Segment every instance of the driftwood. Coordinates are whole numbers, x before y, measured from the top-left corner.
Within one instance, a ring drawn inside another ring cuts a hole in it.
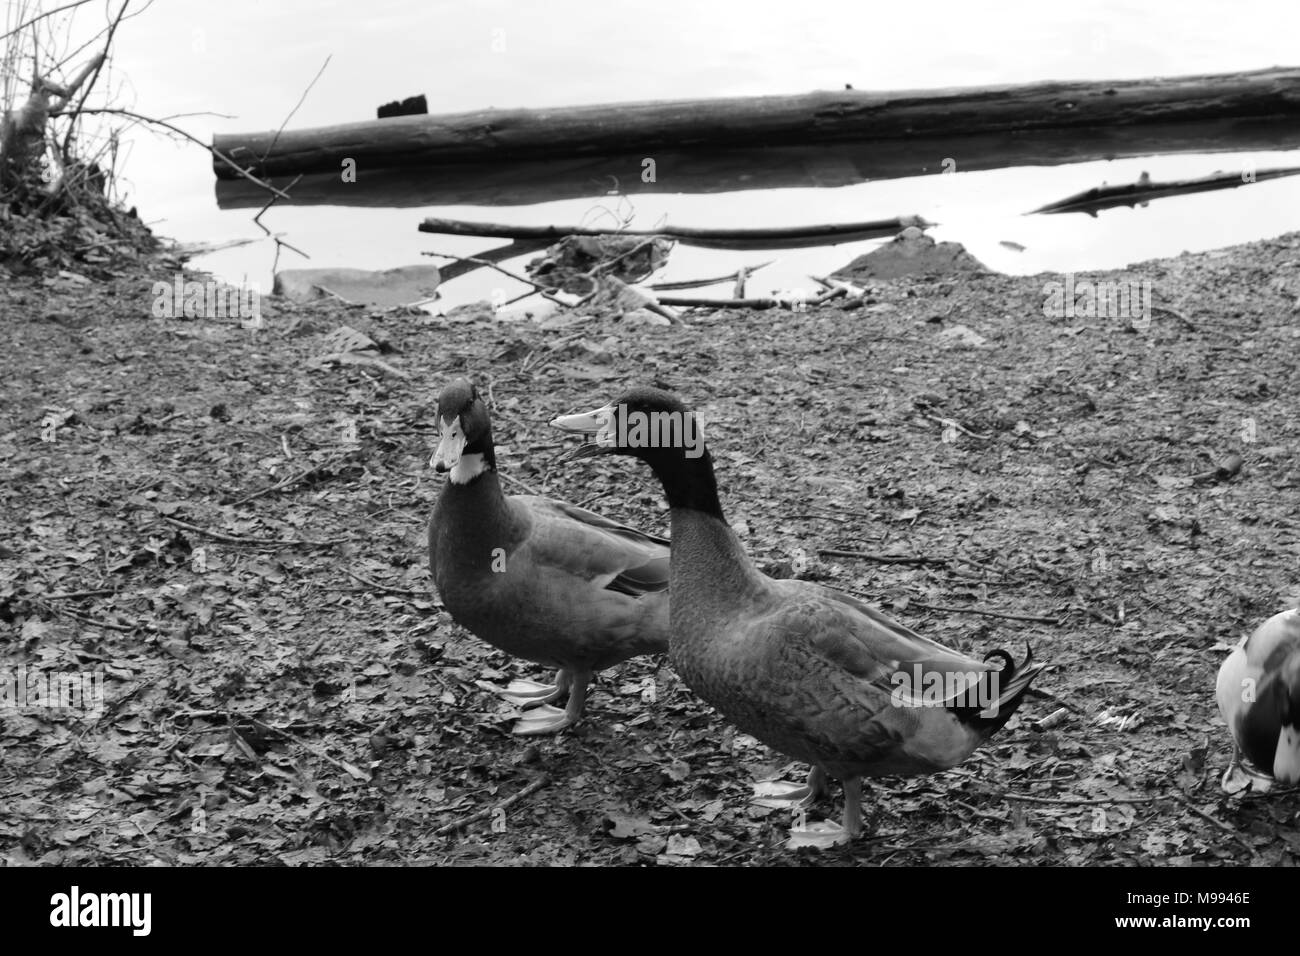
[[[730,273],[722,276],[690,280],[668,281],[648,284],[648,288],[656,292],[667,291],[679,291],[707,287],[723,283],[737,281],[740,276],[747,277],[771,264],[774,260],[770,260],[755,265],[743,267],[735,273]],[[743,290],[734,297],[739,298],[744,298]]]
[[[732,249],[797,248],[892,236],[909,226],[925,227],[931,224],[916,215],[868,222],[751,229],[725,229],[678,227],[665,227],[655,230],[620,229],[616,230],[574,226],[526,226],[464,221],[429,217],[419,225],[419,231],[437,234],[500,238],[516,240],[557,240],[566,236],[583,236],[594,237],[610,235],[669,238],[691,246]]]
[[[213,146],[260,176],[338,171],[344,159],[354,159],[360,169],[372,171],[383,167],[502,162],[632,152],[656,160],[659,151],[827,144],[1062,130],[1146,127],[1180,122],[1259,121],[1294,125],[1300,114],[1300,67],[1233,74],[1117,81],[1060,82],[953,89],[883,92],[846,90],[785,96],[624,103],[537,110],[505,109],[432,116],[408,116],[295,131],[216,135]],[[230,171],[220,164],[213,167],[218,178],[229,178]]]
[[[1300,174],[1300,167],[1283,167],[1256,171],[1244,170],[1231,173],[1218,173],[1198,178],[1154,183],[1145,172],[1135,183],[1096,187],[1033,210],[1029,214],[1050,214],[1072,212],[1086,212],[1095,218],[1097,211],[1120,206],[1133,207],[1157,199],[1188,194],[1234,188],[1254,182],[1286,177]]]
[[[784,295],[780,294],[768,297],[748,298],[716,299],[695,297],[661,296],[657,297],[659,304],[665,306],[720,309],[725,308],[739,309],[744,308],[761,311],[776,308],[783,308],[795,311],[802,311],[835,299],[853,295],[847,286],[841,286],[824,293],[809,297],[797,292]]]
[[[1300,148],[1300,123],[1242,122],[1222,119],[1152,125],[1033,131],[808,146],[756,147],[704,151],[670,150],[655,152],[659,173],[656,182],[641,179],[645,152],[503,163],[450,164],[421,168],[369,169],[354,182],[344,182],[337,171],[305,175],[293,188],[293,204],[404,208],[456,205],[525,205],[599,195],[612,189],[629,196],[669,192],[699,194],[767,189],[848,186],[866,181],[938,174],[948,168],[968,172],[1015,166],[1045,166],[1162,154],[1280,150]],[[220,209],[262,206],[266,193],[247,182],[219,179],[215,188]],[[288,183],[291,177],[269,177],[277,187]]]

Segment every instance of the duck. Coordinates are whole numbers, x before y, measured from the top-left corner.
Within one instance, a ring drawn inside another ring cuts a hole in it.
[[[632,456],[649,465],[661,483],[670,509],[670,661],[686,684],[740,730],[812,769],[798,805],[804,808],[823,793],[828,777],[842,781],[845,806],[833,843],[862,835],[862,778],[939,772],[959,764],[1011,718],[1043,664],[1035,663],[1030,648],[1019,666],[1008,652],[996,649],[980,661],[919,635],[849,594],[807,581],[771,579],[756,568],[723,515],[711,456],[696,414],[670,392],[638,386],[593,411],[557,417],[550,424],[586,439],[564,456],[570,460],[612,454]]]
[[[453,620],[487,643],[515,656],[557,669],[554,685],[517,680],[501,693],[527,711],[511,730],[518,734],[554,734],[577,723],[584,713],[592,675],[639,655],[666,653],[669,633],[668,586],[670,542],[567,503],[536,495],[505,495],[498,476],[489,410],[476,386],[463,376],[448,383],[438,396],[439,443],[430,461],[437,472],[447,475],[428,524],[428,550],[431,575],[441,601]],[[549,706],[564,697],[564,709]]]
[[[1228,726],[1233,745],[1232,756],[1221,782],[1222,789],[1233,793],[1249,785],[1258,790],[1268,790],[1274,782],[1289,786],[1300,783],[1300,607],[1271,616],[1237,644],[1220,667],[1216,682],[1217,707]]]

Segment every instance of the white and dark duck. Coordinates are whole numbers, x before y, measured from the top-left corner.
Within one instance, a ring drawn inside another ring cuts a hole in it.
[[[1273,615],[1239,643],[1222,664],[1216,682],[1216,699],[1233,741],[1232,758],[1222,780],[1223,789],[1232,793],[1247,788],[1269,790],[1274,782],[1289,786],[1300,783],[1300,609],[1293,609]]]
[[[862,833],[861,782],[864,777],[931,773],[956,766],[1010,719],[1041,667],[1028,655],[1018,667],[1008,653],[997,649],[979,661],[915,633],[850,595],[807,581],[770,579],[754,567],[722,513],[712,461],[692,412],[669,392],[638,387],[593,412],[557,417],[551,424],[589,437],[568,458],[621,453],[648,463],[663,485],[671,515],[671,660],[684,682],[735,725],[776,750],[811,765],[808,786],[790,793],[805,808],[825,792],[827,776],[841,780],[846,794],[842,823],[795,828],[791,842],[827,845]],[[683,441],[663,441],[676,428]]]
[[[667,651],[669,543],[580,508],[544,497],[504,494],[498,477],[488,408],[470,380],[460,378],[445,386],[437,401],[441,438],[431,464],[447,478],[430,519],[428,538],[431,575],[443,604],[455,621],[481,639],[507,653],[559,669],[554,686],[515,680],[502,694],[527,709],[514,728],[514,733],[539,734],[561,731],[583,717],[590,680],[595,673],[639,655]],[[565,697],[564,710],[547,705]]]

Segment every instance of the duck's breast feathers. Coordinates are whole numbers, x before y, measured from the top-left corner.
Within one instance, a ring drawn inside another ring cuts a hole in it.
[[[666,539],[644,533],[581,508],[551,499],[534,496],[518,496],[510,500],[512,505],[526,512],[531,524],[530,532],[523,544],[526,553],[520,557],[570,574],[589,582],[594,586],[634,597],[668,590],[670,546]]]

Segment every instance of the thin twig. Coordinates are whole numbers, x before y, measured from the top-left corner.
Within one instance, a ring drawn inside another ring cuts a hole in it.
[[[39,600],[33,602],[51,614],[69,617],[91,626],[103,628],[121,632],[129,632],[136,629],[132,626],[127,626],[109,622],[96,620],[65,609],[46,604]]]
[[[949,559],[931,556],[921,555],[913,556],[891,555],[869,552],[850,551],[837,549],[818,549],[817,554],[825,556],[861,559],[884,564],[931,564],[945,566],[949,563]]]
[[[908,601],[909,606],[942,612],[972,614],[1002,619],[1059,625],[1060,619],[1034,615],[1023,615],[976,608],[963,608],[928,604],[912,600]]]
[[[61,155],[67,159],[76,128],[76,117],[86,102],[102,70],[115,33],[123,18],[131,0],[124,0],[117,15],[109,25],[104,43],[104,53],[97,58],[92,72],[82,91],[76,106],[69,115],[70,123],[62,145]]]
[[[285,127],[305,101],[306,97],[324,72],[332,58],[332,54],[329,54],[316,75],[304,90],[298,102],[285,118],[266,150],[260,158],[260,162],[265,162],[267,156],[273,149]]]
[[[330,547],[347,542],[351,539],[344,538],[319,541],[307,540],[240,537],[226,534],[164,515],[158,515],[164,520],[185,530],[194,532],[224,543],[251,546],[287,546]]]
[[[484,819],[492,817],[498,810],[502,811],[539,790],[549,783],[549,775],[544,773],[515,794],[494,807],[482,810],[460,820],[447,824],[435,831],[434,836],[442,836]]]
[[[1253,856],[1256,852],[1255,848],[1248,843],[1233,827],[1219,820],[1208,813],[1201,810],[1192,804],[1189,798],[1184,795],[1179,798],[1189,811],[1223,830],[1239,843]]]
[[[953,428],[967,435],[980,440],[988,440],[993,436],[977,433],[972,431],[953,419],[933,415],[926,413],[922,413],[924,417],[942,425],[946,428]]]
[[[251,716],[248,720],[259,728],[277,735],[296,744],[309,753],[332,764],[354,778],[368,783],[372,776],[360,768],[346,762],[333,757],[327,753],[314,747],[297,737]],[[227,717],[232,731],[238,734],[233,717],[228,713]]]
[[[1052,798],[1004,793],[989,794],[1012,801],[1056,805],[1095,805],[1118,804],[1138,804],[1149,803],[1167,799],[1174,799],[1173,795],[1169,794],[1146,797],[1120,798]]]
[[[239,176],[282,199],[291,200],[288,194],[246,171],[230,157],[182,129],[163,120],[142,115],[129,110],[118,108],[102,107],[81,110],[82,115],[99,114],[122,115],[144,123],[163,127],[183,137],[199,146],[232,169]]]
[[[426,251],[421,254],[437,258],[442,258],[471,263],[477,265],[490,268],[517,281],[533,287],[537,293],[559,305],[567,308],[569,304],[556,296],[551,289],[503,267],[496,263],[483,259]]]
[[[346,574],[378,591],[405,596],[429,599],[430,595],[426,592],[400,589],[385,585],[365,577],[346,568],[341,568]]]
[[[75,1],[40,13],[7,32],[0,35],[0,41],[17,33],[40,20],[54,15],[69,9],[77,7],[89,2],[89,0],[73,0]]]
[[[291,486],[308,478],[327,467],[342,461],[347,455],[336,455],[326,461],[297,473],[289,475],[276,484],[252,493],[231,503],[231,507],[240,505]],[[332,358],[336,356],[328,356]]]
[[[736,272],[719,277],[689,280],[668,281],[649,284],[648,288],[657,292],[662,291],[679,291],[707,287],[733,281],[742,273],[749,275],[771,264],[776,260],[770,260],[753,266],[743,267]],[[743,287],[734,294],[734,298],[744,298]]]

